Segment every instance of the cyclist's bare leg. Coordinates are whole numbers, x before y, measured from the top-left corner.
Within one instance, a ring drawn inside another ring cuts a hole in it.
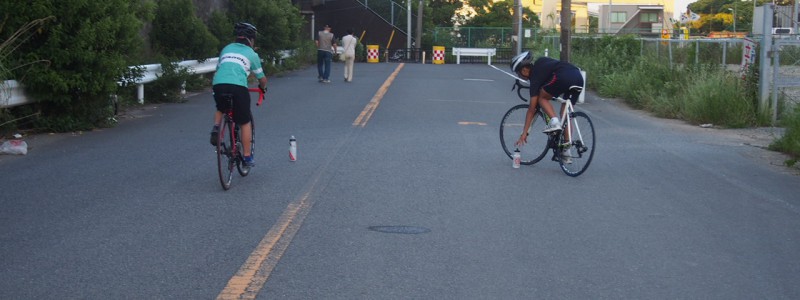
[[[542,109],[550,118],[557,117],[557,116],[554,111],[554,109],[552,105],[550,100],[554,97],[548,93],[542,89],[543,90],[540,90],[538,99],[538,103],[542,108]]]
[[[223,113],[219,111],[215,111],[214,118],[214,125],[220,125],[222,119]]]
[[[252,135],[251,126],[252,122],[249,122],[243,125],[240,125],[241,132],[241,136],[243,147],[243,155],[247,157],[252,155],[251,150]]]

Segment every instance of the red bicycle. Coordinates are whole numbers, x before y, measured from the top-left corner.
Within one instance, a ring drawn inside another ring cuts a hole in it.
[[[250,167],[244,165],[243,162],[244,157],[242,152],[243,146],[240,133],[240,128],[235,122],[233,116],[233,94],[222,94],[221,97],[228,102],[228,108],[226,112],[223,112],[223,118],[218,135],[216,149],[219,178],[224,190],[228,190],[231,186],[234,168],[237,168],[239,174],[243,177],[248,175],[250,171]],[[254,121],[251,114],[251,155],[254,155],[255,145],[255,128]],[[259,92],[259,98],[256,105],[260,106],[264,98],[264,91],[258,88],[249,88],[249,92]]]

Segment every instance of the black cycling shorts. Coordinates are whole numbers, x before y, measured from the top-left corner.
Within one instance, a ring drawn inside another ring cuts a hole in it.
[[[234,122],[240,125],[243,125],[249,123],[251,119],[250,101],[250,94],[247,87],[231,84],[217,84],[212,87],[217,110],[224,113],[228,110],[228,102],[222,95],[229,94],[233,96],[233,103],[234,109],[233,108]]]
[[[574,106],[579,97],[580,93],[572,93],[566,94],[572,86],[578,86],[583,87],[584,81],[579,68],[570,67],[568,68],[562,68],[554,73],[552,80],[543,86],[542,89],[554,97],[564,94],[564,98],[569,98]]]

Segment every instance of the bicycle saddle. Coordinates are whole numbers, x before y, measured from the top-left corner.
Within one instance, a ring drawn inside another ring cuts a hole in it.
[[[559,102],[560,103],[564,103],[569,99],[572,97],[578,97],[582,91],[583,87],[581,86],[570,86],[570,87],[567,92],[553,98],[553,100],[555,100]]]

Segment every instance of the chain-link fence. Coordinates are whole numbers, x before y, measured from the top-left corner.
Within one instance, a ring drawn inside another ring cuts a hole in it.
[[[634,38],[640,42],[640,56],[654,57],[659,61],[672,66],[717,64],[732,72],[744,72],[744,66],[754,63],[760,64],[761,40],[763,36],[748,37],[749,43],[745,43],[745,39],[737,38],[715,38],[665,39],[646,37]],[[795,105],[800,103],[800,35],[776,35],[768,56],[771,68],[767,69],[766,80],[762,80],[760,90],[769,90],[768,97],[772,99],[769,105],[774,113],[783,105]],[[497,48],[497,56],[492,58],[493,63],[498,64],[508,62],[513,55],[513,30],[509,28],[436,28],[433,33],[433,45],[444,46],[449,50],[453,47],[482,48]],[[539,56],[559,57],[559,50],[561,46],[560,35],[553,31],[545,31],[535,28],[524,28],[522,35],[522,48],[533,52]],[[486,63],[486,58],[478,57],[461,57],[461,63]],[[572,39],[600,39],[602,35],[576,35],[572,35]],[[445,53],[447,63],[456,61],[450,53]],[[753,57],[753,62],[742,63],[745,55]],[[760,101],[766,101],[762,93]]]
[[[776,39],[773,45],[771,76],[770,80],[772,84],[770,93],[771,97],[771,105],[776,108],[783,104],[794,106],[800,103],[800,41],[800,36],[791,39]],[[774,114],[773,119],[777,117]]]

